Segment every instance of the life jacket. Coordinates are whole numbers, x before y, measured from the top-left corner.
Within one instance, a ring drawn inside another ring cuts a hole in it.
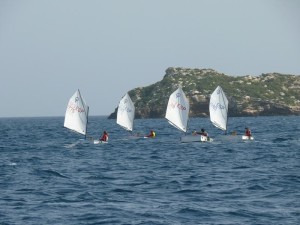
[[[106,134],[104,134],[101,138],[100,140],[103,141],[108,141],[108,135]]]
[[[152,135],[153,138],[154,136],[155,138],[156,134],[153,130]]]
[[[251,136],[251,131],[250,130],[246,130],[245,136],[246,135],[247,136]]]

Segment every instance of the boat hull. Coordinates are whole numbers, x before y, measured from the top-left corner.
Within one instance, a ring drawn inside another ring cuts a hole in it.
[[[251,135],[251,137],[243,135],[242,138],[242,140],[254,140],[254,139]]]
[[[193,142],[205,142],[212,141],[212,139],[202,135],[187,135],[182,137],[181,136],[180,141],[184,143]]]
[[[92,143],[97,144],[105,144],[109,142],[106,141],[94,140],[94,142]]]

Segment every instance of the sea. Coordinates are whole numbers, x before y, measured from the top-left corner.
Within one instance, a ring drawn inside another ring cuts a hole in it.
[[[224,135],[222,131],[212,125],[209,118],[191,118],[189,122],[188,135],[194,130],[205,129],[213,139],[213,142],[181,143],[179,138],[185,134],[173,127],[164,119],[135,119],[133,134],[147,135],[152,128],[156,133],[156,138],[132,138],[132,134],[116,124],[116,120],[110,120],[102,116],[90,116],[88,127],[88,134],[86,138],[63,127],[64,117],[8,118],[0,118],[0,225],[24,224],[29,225],[59,224],[66,225],[113,224],[178,225],[185,224],[259,224],[265,225],[274,224],[300,224],[300,116],[248,117],[236,117],[228,119],[228,134]],[[91,139],[98,139],[105,129],[109,135],[109,144],[94,144]],[[244,133],[245,127],[249,127],[254,137],[254,141],[243,141],[240,136]],[[229,135],[233,131],[237,132],[237,136]]]

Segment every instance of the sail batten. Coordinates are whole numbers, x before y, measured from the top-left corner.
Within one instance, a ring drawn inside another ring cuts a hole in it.
[[[168,102],[168,104],[165,117],[171,125],[180,130],[184,132],[188,131],[187,130],[187,126],[189,115],[189,103],[181,87],[180,87],[170,95]]]
[[[119,103],[118,107],[117,116],[117,124],[119,125],[126,130],[131,131],[133,130],[133,125],[135,112],[135,108],[134,104],[131,99],[127,92],[122,98]]]
[[[79,89],[78,89],[69,100],[66,111],[65,115],[64,126],[65,127],[80,134],[86,135],[88,119],[88,114],[89,108],[88,106],[83,99],[80,93]]]
[[[227,129],[227,122],[228,106],[228,102],[227,98],[225,94],[220,86],[218,86],[211,95],[209,107],[210,117],[210,119],[213,124],[213,125],[222,130],[226,131]]]

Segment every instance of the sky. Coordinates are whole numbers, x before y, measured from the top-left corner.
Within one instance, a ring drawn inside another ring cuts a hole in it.
[[[273,72],[300,75],[300,1],[296,0],[152,0],[50,0],[0,0],[0,92],[1,100],[0,117],[64,116],[69,99],[78,88],[90,108],[90,115],[108,115],[114,111],[123,95],[134,88],[147,86],[162,80],[168,67],[209,68],[232,76],[257,75]]]

